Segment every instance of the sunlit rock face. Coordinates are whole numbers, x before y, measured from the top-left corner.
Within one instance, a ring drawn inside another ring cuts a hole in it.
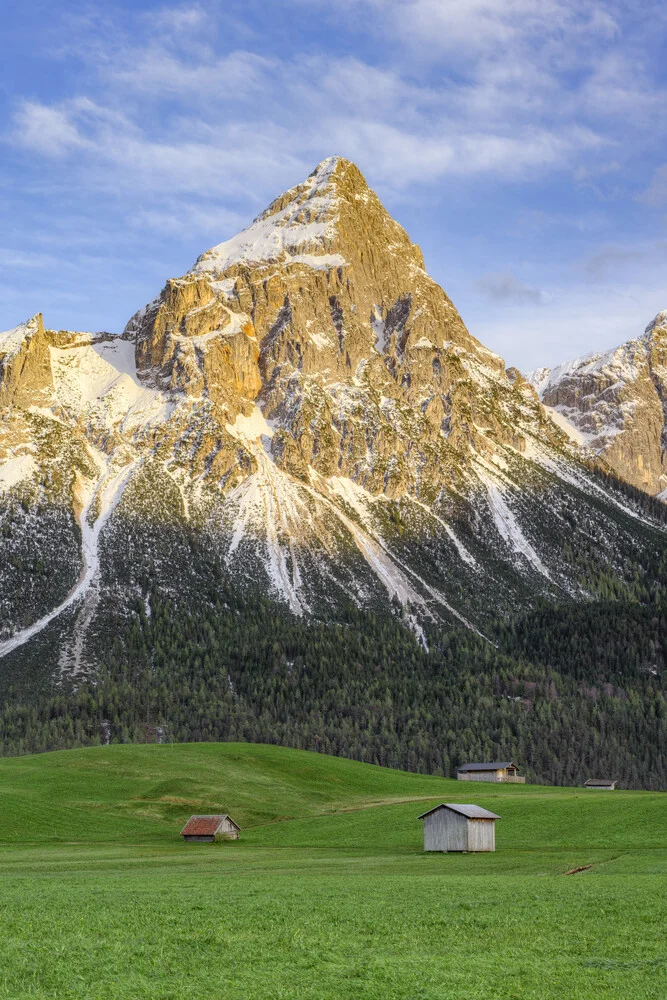
[[[438,489],[445,471],[468,461],[471,452],[492,453],[498,444],[510,444],[520,451],[525,445],[525,434],[542,427],[546,435],[557,439],[559,433],[549,427],[530,389],[507,378],[502,361],[471,337],[447,294],[425,273],[422,252],[388,214],[353,163],[334,157],[323,162],[305,182],[281,196],[243,233],[203,254],[187,276],[167,283],[160,297],[130,320],[124,336],[136,340],[138,372],[149,384],[213,400],[233,419],[256,401],[265,417],[279,425],[271,446],[272,458],[281,469],[303,478],[311,468],[321,475],[343,474],[373,493],[395,496]]]

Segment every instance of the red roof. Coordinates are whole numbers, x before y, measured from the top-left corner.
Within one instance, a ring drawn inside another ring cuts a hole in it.
[[[229,819],[232,824],[238,828],[237,824],[229,817],[225,814],[221,815],[196,815],[191,817],[181,831],[181,835],[186,836],[214,836],[219,828],[223,820]]]

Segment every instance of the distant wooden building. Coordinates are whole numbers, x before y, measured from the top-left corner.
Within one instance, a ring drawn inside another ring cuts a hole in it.
[[[525,783],[525,777],[517,775],[517,765],[513,762],[506,762],[470,763],[460,766],[457,770],[457,780],[479,781],[501,783]]]
[[[584,788],[600,790],[615,790],[617,782],[616,780],[589,778],[584,784]]]
[[[210,842],[224,840],[234,840],[239,838],[240,827],[226,814],[220,815],[195,815],[191,817],[181,831],[184,840],[196,842]]]
[[[417,818],[424,821],[424,850],[443,852],[486,852],[495,851],[495,821],[501,817],[476,805],[466,804],[440,804]]]

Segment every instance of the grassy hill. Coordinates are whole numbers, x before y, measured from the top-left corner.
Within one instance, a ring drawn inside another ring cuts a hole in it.
[[[421,800],[438,796],[461,783],[358,763],[354,761],[268,745],[205,744],[127,745],[73,750],[28,757],[0,759],[0,781],[2,800],[0,843],[22,840],[136,841],[142,839],[175,839],[186,818],[194,812],[230,812],[244,829],[285,820],[410,799]]]
[[[667,796],[660,793],[601,793],[553,787],[472,785],[267,745],[191,744],[106,747],[0,760],[0,908],[4,954],[0,998],[78,1000],[189,1000],[204,995],[227,1000],[437,998],[662,998],[667,992],[667,956],[662,933],[667,882]],[[424,855],[419,813],[442,800],[479,803],[500,813],[495,855]],[[239,842],[216,845],[183,844],[177,833],[188,814],[228,811],[244,828]],[[586,865],[586,872],[566,877],[562,873]]]

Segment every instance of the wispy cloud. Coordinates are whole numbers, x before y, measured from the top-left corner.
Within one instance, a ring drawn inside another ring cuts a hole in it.
[[[533,285],[526,284],[513,274],[499,272],[484,275],[476,281],[477,288],[489,299],[494,301],[530,303],[540,305],[547,301],[547,296],[544,291]]]
[[[591,122],[580,120],[571,102],[555,99],[567,90],[554,68],[556,38],[567,30],[597,39],[614,35],[612,19],[580,15],[564,0],[465,0],[404,0],[346,0],[375,8],[372,22],[417,44],[428,39],[431,48],[454,63],[435,73],[415,73],[408,64],[376,65],[358,57],[323,54],[284,58],[246,50],[218,51],[206,40],[213,16],[198,5],[163,9],[146,29],[146,36],[133,43],[123,29],[110,33],[108,23],[80,22],[71,44],[88,56],[86,93],[59,103],[24,102],[16,111],[12,142],[52,158],[75,156],[79,175],[89,184],[142,190],[242,195],[252,186],[263,191],[269,178],[295,178],[327,153],[341,152],[370,169],[373,179],[398,189],[415,183],[430,184],[446,177],[494,176],[509,181],[575,165],[611,142]],[[464,54],[465,72],[451,69]]]
[[[85,144],[80,134],[71,108],[65,105],[58,107],[44,105],[38,102],[25,100],[20,103],[15,113],[11,138],[17,144],[48,157],[63,157]]]

